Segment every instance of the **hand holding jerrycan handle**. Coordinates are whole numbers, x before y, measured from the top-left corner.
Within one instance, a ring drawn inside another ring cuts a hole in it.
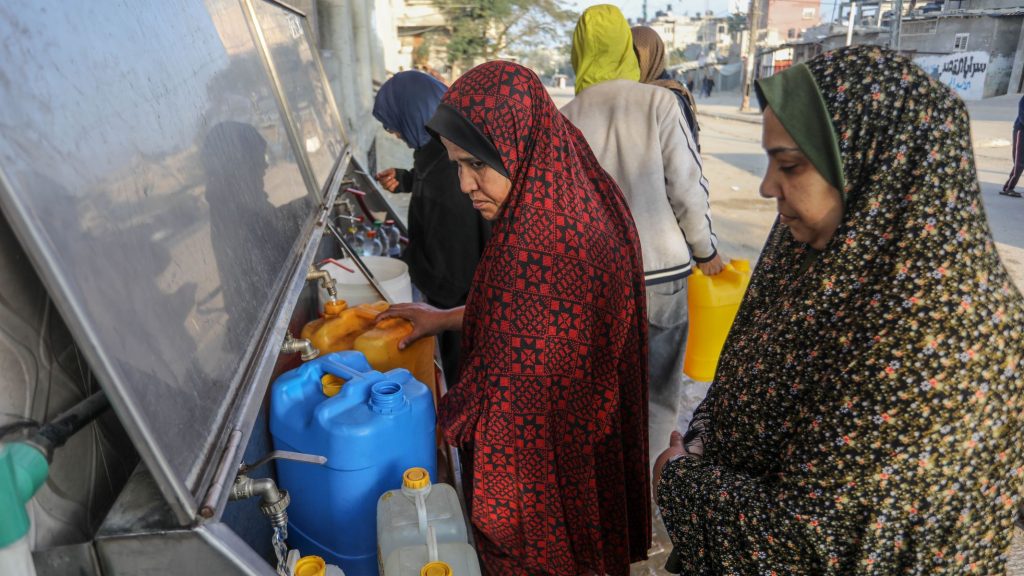
[[[688,281],[687,293],[689,314],[689,325],[684,363],[684,374],[697,381],[709,382],[713,380],[720,353],[749,283],[751,272],[748,260],[734,259],[727,264],[722,272],[714,276],[706,276],[696,266]]]

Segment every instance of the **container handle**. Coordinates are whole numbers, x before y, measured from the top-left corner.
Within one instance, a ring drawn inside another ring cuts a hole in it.
[[[427,513],[425,501],[426,495],[426,491],[420,491],[415,494],[415,502],[417,513],[418,522],[420,534],[425,535],[432,532],[432,527],[428,526]]]
[[[438,546],[434,526],[429,526],[427,532],[428,562],[439,562],[438,553]]]

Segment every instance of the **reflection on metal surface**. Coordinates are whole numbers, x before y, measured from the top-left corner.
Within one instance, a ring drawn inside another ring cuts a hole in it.
[[[273,92],[236,0],[166,0],[141,3],[63,3],[58,11],[43,0],[0,9],[0,138],[0,203],[110,395],[112,401],[182,523],[196,515],[196,492],[212,473],[208,464],[251,354],[267,324],[299,240],[315,209],[301,176]]]
[[[341,128],[330,92],[307,37],[308,31],[303,17],[267,0],[250,0],[278,81],[284,93],[292,121],[296,127],[299,147],[305,150],[318,190],[323,191],[337,159],[344,145],[341,136]]]

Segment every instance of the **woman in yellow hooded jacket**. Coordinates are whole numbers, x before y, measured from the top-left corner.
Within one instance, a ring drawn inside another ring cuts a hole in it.
[[[651,456],[651,463],[676,426],[679,400],[683,382],[682,363],[687,327],[686,279],[695,265],[708,275],[717,274],[722,268],[711,220],[707,185],[694,139],[672,92],[655,85],[640,84],[640,70],[629,25],[617,6],[599,5],[587,9],[580,18],[573,37],[572,62],[577,74],[575,99],[561,110],[583,133],[600,164],[619,185],[628,204],[640,236],[645,275],[649,341],[649,439],[657,449]]]

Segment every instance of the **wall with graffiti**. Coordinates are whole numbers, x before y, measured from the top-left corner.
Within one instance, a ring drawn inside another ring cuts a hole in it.
[[[990,55],[986,52],[960,52],[948,55],[938,56],[919,56],[913,60],[934,78],[951,87],[965,100],[973,100],[982,99],[985,94],[985,81],[989,66]]]

